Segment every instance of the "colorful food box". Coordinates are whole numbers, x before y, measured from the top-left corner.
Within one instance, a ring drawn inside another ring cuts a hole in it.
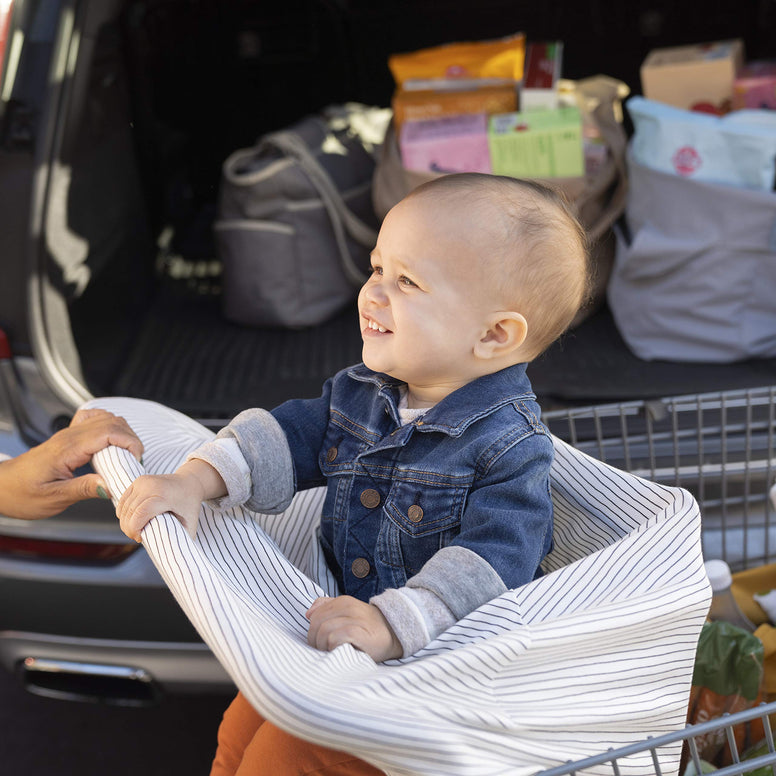
[[[658,49],[651,51],[642,64],[640,73],[643,95],[648,98],[680,108],[721,115],[730,111],[732,107],[733,86],[737,73],[743,65],[744,51],[742,40],[737,39],[726,41]]]
[[[490,117],[488,135],[493,173],[523,178],[542,178],[575,177],[584,175],[585,167],[582,138],[582,124],[580,112],[576,107],[564,107],[556,109],[537,109]]]
[[[733,97],[733,109],[776,109],[776,60],[767,61],[763,60],[750,62],[742,68],[734,82]]]
[[[405,121],[415,121],[433,119],[462,114],[495,113],[504,113],[517,110],[517,89],[514,81],[496,83],[467,80],[462,82],[451,81],[446,88],[397,90],[393,97],[394,125],[398,131]]]
[[[530,110],[538,108],[557,108],[559,104],[558,84],[561,74],[563,46],[562,42],[549,42],[528,44],[524,78],[520,94],[520,102],[519,107],[521,111]]]
[[[465,115],[421,121],[408,121],[403,124],[400,135],[400,149],[403,166],[408,170],[439,173],[470,172],[490,173],[491,169],[487,130],[487,116],[483,113],[472,115]]]

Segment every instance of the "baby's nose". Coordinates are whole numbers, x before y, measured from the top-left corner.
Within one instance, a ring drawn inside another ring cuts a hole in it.
[[[362,289],[363,298],[376,305],[385,305],[387,302],[387,295],[385,292],[384,286],[380,280],[372,279]]]

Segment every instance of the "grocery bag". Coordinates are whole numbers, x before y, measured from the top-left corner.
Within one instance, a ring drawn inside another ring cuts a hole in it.
[[[631,156],[627,157],[629,186],[624,229],[617,230],[617,250],[608,289],[608,301],[617,326],[630,349],[640,358],[687,362],[731,362],[751,357],[776,357],[776,193],[700,181],[643,166]]]

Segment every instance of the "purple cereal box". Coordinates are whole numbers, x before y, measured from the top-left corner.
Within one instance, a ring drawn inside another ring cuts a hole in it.
[[[487,132],[487,118],[485,113],[478,113],[418,121],[406,121],[402,126],[400,136],[400,148],[403,165],[408,170],[439,173],[470,172],[491,173],[491,166]]]

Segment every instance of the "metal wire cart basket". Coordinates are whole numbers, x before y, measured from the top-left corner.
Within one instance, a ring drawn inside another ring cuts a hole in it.
[[[774,430],[776,423],[776,387],[763,388],[556,410],[542,416],[552,433],[586,453],[616,467],[660,483],[684,488],[693,494],[701,507],[704,558],[721,558],[737,571],[776,561],[776,517],[768,494],[776,476]],[[663,775],[661,753],[684,747],[685,774],[702,772],[696,741],[710,735],[726,738],[731,764],[715,772],[724,776],[736,774],[776,775],[776,750],[768,716],[776,714],[776,703],[771,703],[627,746],[543,772],[541,776],[559,776],[572,773],[618,775],[622,772]],[[764,740],[755,758],[742,762],[732,733],[735,726],[761,722]]]

